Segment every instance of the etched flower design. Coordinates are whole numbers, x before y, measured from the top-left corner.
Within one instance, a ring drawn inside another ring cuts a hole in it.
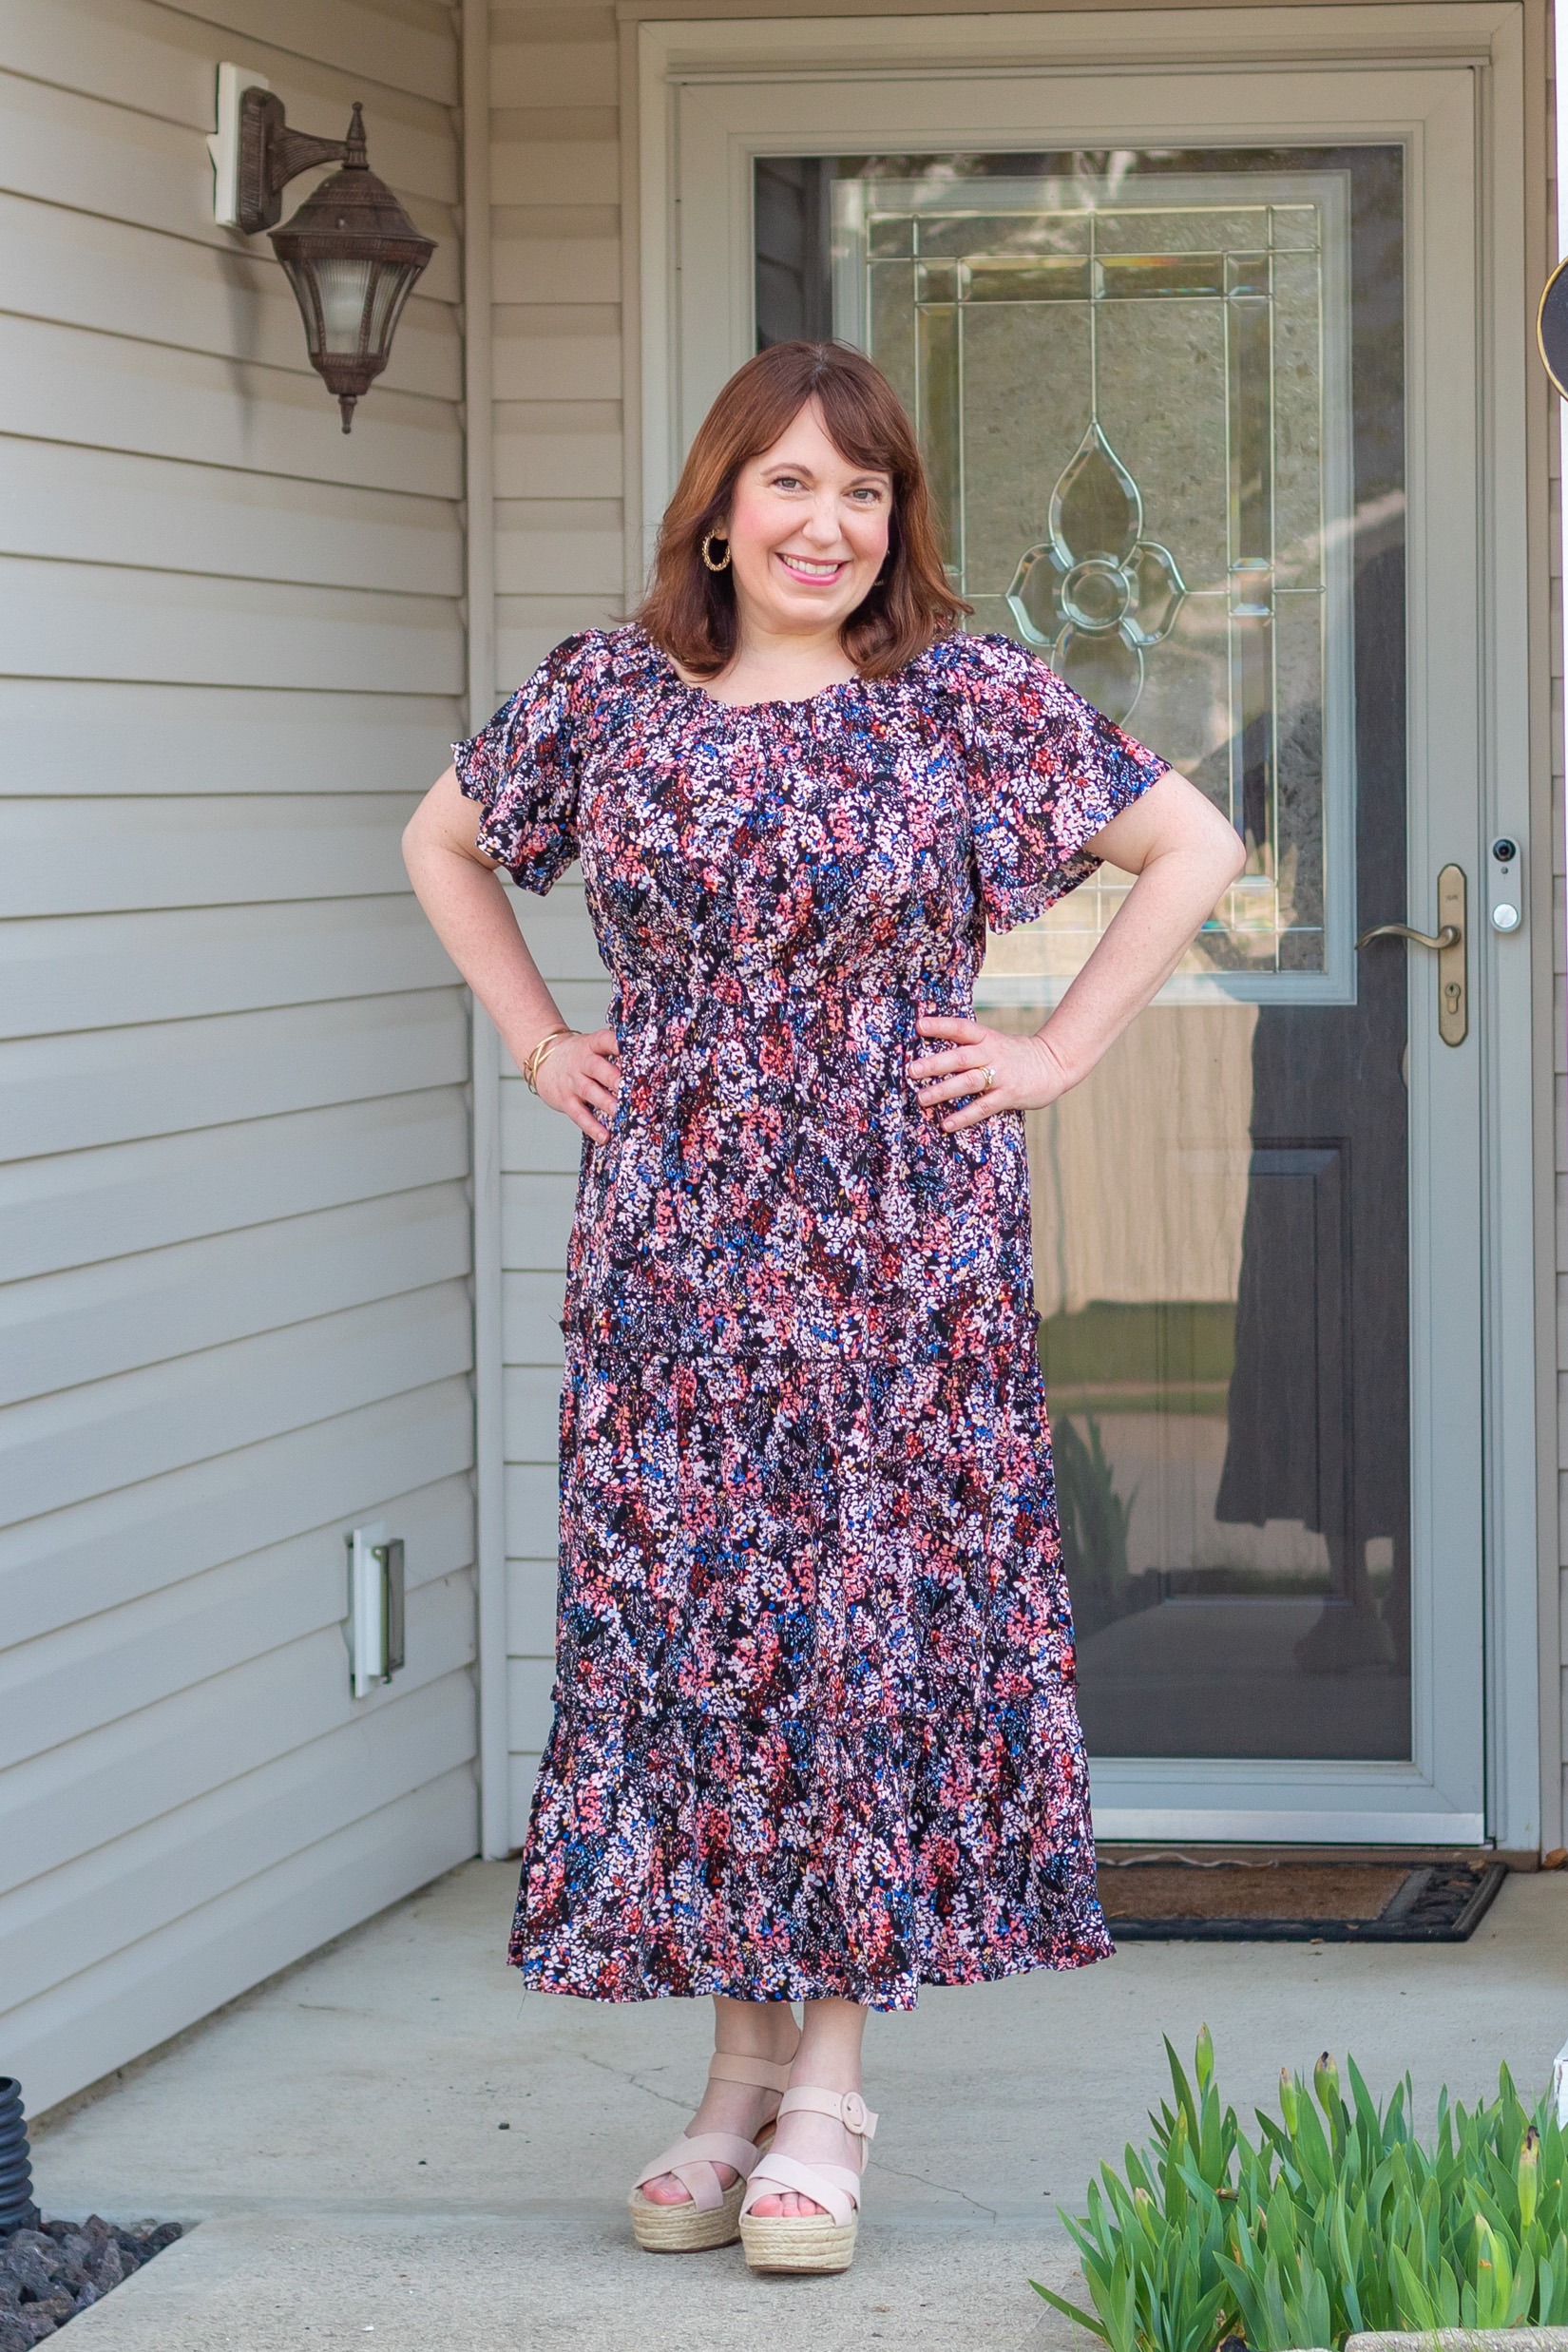
[[[1188,592],[1176,564],[1165,546],[1144,538],[1141,492],[1095,419],[1053,488],[1049,511],[1049,539],[1023,553],[1006,596],[1009,606],[1026,642],[1048,649],[1052,666],[1066,681],[1118,722],[1129,717],[1143,688],[1145,651],[1169,637]]]

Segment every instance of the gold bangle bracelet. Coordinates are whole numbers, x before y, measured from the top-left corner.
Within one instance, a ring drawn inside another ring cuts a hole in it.
[[[535,1092],[538,1092],[538,1075],[554,1045],[561,1041],[561,1037],[571,1034],[568,1030],[543,1042],[534,1058]]]
[[[531,1091],[537,1093],[537,1073],[548,1049],[562,1038],[573,1033],[568,1025],[564,1024],[548,1032],[537,1042],[524,1064],[523,1074]]]

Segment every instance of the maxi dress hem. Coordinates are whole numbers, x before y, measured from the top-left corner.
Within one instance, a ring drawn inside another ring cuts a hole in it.
[[[553,1974],[544,1954],[529,1950],[508,1953],[509,1964],[520,1972],[525,1988],[544,1995],[577,1998],[602,2004],[630,2004],[660,1999],[714,1997],[755,2002],[843,1998],[886,2014],[906,2014],[917,2010],[919,1991],[927,1986],[951,1988],[1003,1980],[1042,1971],[1065,1973],[1116,1955],[1115,1945],[1102,1922],[1097,1932],[1066,1953],[1051,1950],[1001,1960],[985,1959],[965,1971],[926,1969],[908,1982],[870,1987],[842,1980],[831,1981],[791,1971],[780,1980],[720,1979],[718,1972],[698,1972],[687,1984],[644,1983],[631,1990],[602,1991],[571,1981],[569,1969]]]

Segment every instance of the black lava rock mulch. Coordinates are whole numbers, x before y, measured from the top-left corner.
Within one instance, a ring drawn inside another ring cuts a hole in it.
[[[60,2221],[41,2221],[36,2228],[22,2228],[0,2241],[0,2352],[28,2352],[93,2304],[182,2234],[179,2224],[146,2225],[136,2230],[117,2228],[95,2214],[80,2225]]]

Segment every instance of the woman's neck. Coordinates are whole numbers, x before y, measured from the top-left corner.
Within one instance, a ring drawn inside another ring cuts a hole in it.
[[[746,627],[743,621],[739,646],[725,670],[705,683],[706,691],[719,701],[739,704],[776,700],[802,700],[829,686],[854,679],[858,673],[836,630],[808,637]]]

